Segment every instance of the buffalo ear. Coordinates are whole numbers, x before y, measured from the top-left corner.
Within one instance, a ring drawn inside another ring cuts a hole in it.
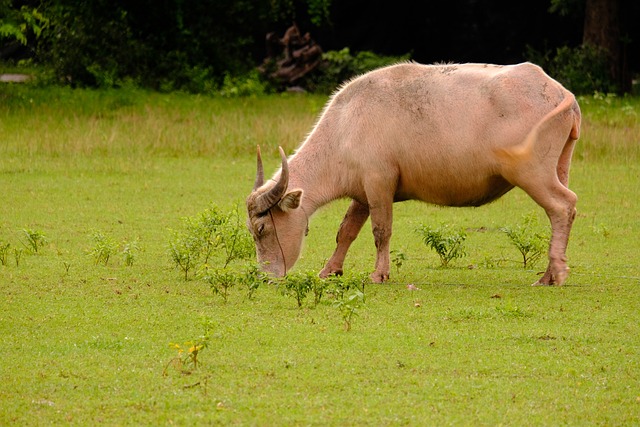
[[[278,205],[282,211],[286,212],[289,210],[299,208],[303,192],[302,190],[294,190],[287,193],[283,196]]]

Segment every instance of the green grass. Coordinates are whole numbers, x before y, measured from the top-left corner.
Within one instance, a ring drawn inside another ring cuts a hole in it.
[[[569,248],[571,275],[564,288],[531,288],[545,262],[526,270],[501,227],[512,226],[532,211],[546,224],[543,212],[518,189],[491,205],[475,209],[446,209],[410,202],[396,205],[392,247],[408,257],[389,285],[367,285],[365,302],[347,333],[340,311],[328,299],[314,307],[309,297],[302,309],[272,286],[262,285],[250,300],[242,287],[231,288],[227,303],[200,280],[187,281],[172,265],[167,251],[171,230],[180,227],[182,217],[196,215],[214,203],[226,210],[242,204],[254,181],[256,143],[262,145],[268,174],[278,165],[276,145],[293,149],[309,130],[325,99],[317,96],[290,96],[225,100],[175,94],[165,95],[143,92],[99,92],[0,86],[0,240],[25,251],[17,267],[10,253],[6,267],[0,265],[0,356],[0,425],[28,424],[117,425],[216,424],[263,425],[635,425],[640,423],[640,287],[638,210],[640,103],[637,99],[582,99],[585,121],[572,170],[571,186],[579,196],[579,210]],[[340,200],[314,216],[297,271],[318,271],[333,249],[335,233],[348,203]],[[426,249],[415,229],[421,224],[448,224],[467,230],[467,256],[442,269],[437,254]],[[139,239],[140,251],[131,267],[118,252],[105,267],[91,256],[94,231],[105,233],[119,243]],[[183,344],[203,335],[203,318],[213,323],[209,346],[199,353],[200,368],[183,373],[172,363],[178,353],[169,343]],[[374,246],[367,226],[350,253],[345,267],[354,272],[370,272],[374,262]],[[48,243],[35,254],[27,254],[22,229],[43,232]]]

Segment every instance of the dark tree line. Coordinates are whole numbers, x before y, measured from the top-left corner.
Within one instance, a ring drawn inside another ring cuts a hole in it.
[[[331,10],[335,25],[324,32],[333,47],[342,43],[357,49],[370,49],[389,54],[400,54],[411,50],[413,59],[426,63],[438,61],[510,63],[534,59],[550,68],[568,67],[572,67],[576,61],[592,62],[604,56],[606,73],[616,91],[630,91],[632,75],[640,72],[640,2],[636,0],[523,0],[519,1],[501,0],[462,0],[407,2],[353,0],[348,2],[337,2]],[[569,57],[564,47],[575,49],[574,55]],[[552,64],[553,60],[564,64]]]
[[[81,2],[68,0],[0,0],[0,59],[30,58],[51,70],[54,79],[74,85],[111,86],[129,81],[136,85],[167,90],[179,89],[197,92],[221,83],[225,76],[245,73],[259,65],[266,55],[265,36],[270,33],[282,34],[295,21],[303,34],[308,31],[324,52],[349,47],[352,52],[371,51],[386,55],[410,55],[416,61],[427,63],[439,61],[512,63],[532,59],[572,80],[588,73],[593,87],[600,83],[605,90],[630,91],[632,76],[640,71],[640,2],[633,0],[487,0],[410,1],[354,0],[346,2],[327,0],[90,0]],[[582,67],[602,61],[602,70],[585,71]]]

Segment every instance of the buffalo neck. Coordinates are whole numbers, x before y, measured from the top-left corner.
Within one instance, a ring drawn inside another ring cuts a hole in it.
[[[303,190],[302,206],[306,213],[310,216],[318,209],[334,200],[348,196],[346,195],[339,185],[339,178],[342,174],[339,162],[334,161],[333,155],[329,154],[324,157],[321,156],[313,150],[307,150],[301,149],[289,159],[289,190],[298,189]]]

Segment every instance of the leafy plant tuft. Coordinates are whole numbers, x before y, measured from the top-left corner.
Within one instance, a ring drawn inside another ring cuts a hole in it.
[[[169,251],[171,259],[177,268],[183,271],[186,281],[194,271],[206,271],[209,267],[210,262],[216,261],[217,265],[224,269],[233,261],[239,259],[246,259],[253,256],[255,250],[250,236],[242,224],[237,205],[231,212],[223,213],[215,205],[192,217],[186,217],[182,219],[182,230],[172,231],[172,236],[169,242]]]
[[[431,249],[437,253],[443,267],[447,267],[452,260],[466,256],[464,244],[467,237],[465,230],[455,230],[448,225],[444,224],[437,228],[432,228],[422,224],[417,230],[422,237],[423,242]]]
[[[47,243],[46,236],[41,231],[30,229],[23,229],[22,231],[27,243],[24,245],[33,253],[38,253],[38,251],[43,245]]]
[[[544,253],[549,240],[549,236],[538,230],[538,221],[535,213],[531,213],[522,217],[521,223],[513,227],[505,227],[501,229],[509,238],[511,242],[517,249],[520,253],[522,257],[523,268],[535,264],[541,257]]]
[[[90,255],[93,256],[96,265],[100,263],[107,265],[111,257],[117,252],[118,246],[117,242],[110,236],[100,231],[92,231],[91,237],[94,243],[93,249],[90,251]]]

